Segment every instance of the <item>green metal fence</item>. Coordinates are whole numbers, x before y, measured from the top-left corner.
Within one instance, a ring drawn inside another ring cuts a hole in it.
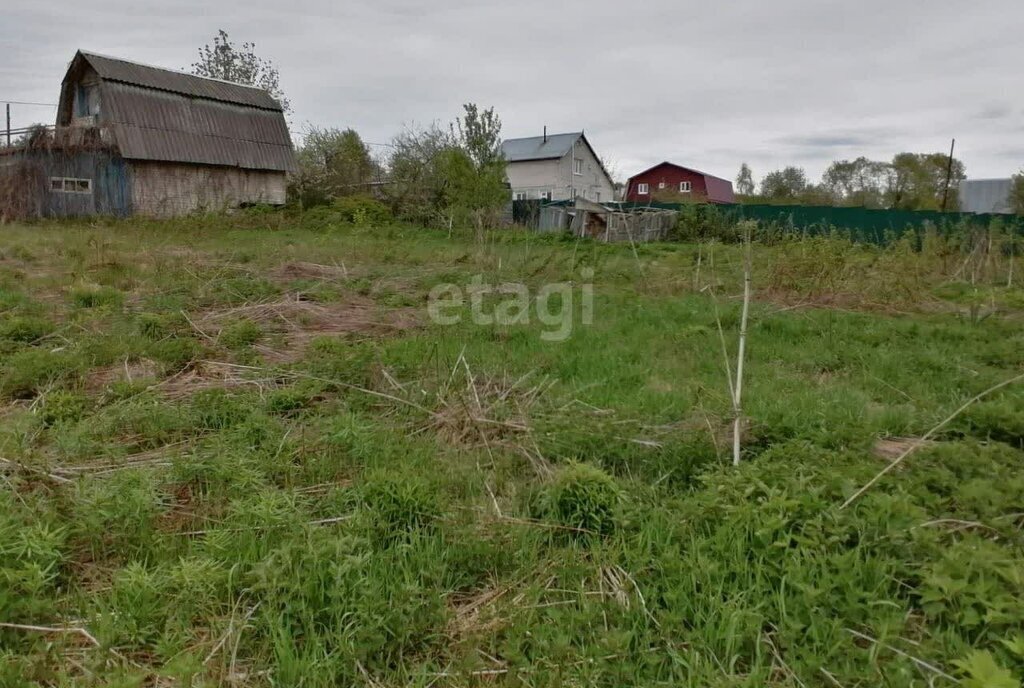
[[[1001,223],[1006,230],[1014,230],[1024,236],[1024,216],[929,211],[879,210],[853,207],[801,206],[760,204],[754,205],[737,204],[727,205],[653,203],[646,204],[622,203],[623,208],[650,207],[671,209],[693,214],[698,222],[753,220],[763,226],[784,233],[799,233],[813,236],[837,232],[856,241],[885,244],[905,235],[908,231],[919,234],[929,227],[941,232],[958,230],[967,226],[990,227],[994,221]]]

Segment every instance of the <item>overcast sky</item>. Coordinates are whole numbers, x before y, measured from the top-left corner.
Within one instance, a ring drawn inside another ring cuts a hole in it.
[[[947,151],[953,136],[970,178],[1007,176],[1024,167],[1024,1],[982,0],[972,3],[914,0],[790,0],[696,3],[689,0],[503,0],[318,0],[313,2],[180,0],[162,3],[116,0],[83,2],[18,0],[6,3],[0,28],[0,99],[56,103],[63,71],[77,48],[178,69],[187,68],[220,27],[235,41],[254,41],[260,55],[276,62],[293,109],[292,127],[300,132],[307,124],[356,128],[368,142],[385,142],[406,125],[452,120],[467,100],[497,107],[506,138],[580,129],[621,179],[666,159],[731,179],[746,160],[758,179],[766,172],[791,163],[801,166],[816,180],[831,160],[865,155],[886,160],[898,151]],[[53,120],[53,108],[13,105],[13,126]]]

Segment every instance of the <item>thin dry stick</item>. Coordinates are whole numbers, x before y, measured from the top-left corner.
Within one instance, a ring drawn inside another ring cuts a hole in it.
[[[1011,230],[1009,246],[1009,265],[1007,283],[1007,288],[1012,288],[1013,282],[1014,259],[1015,257],[1014,253],[1015,247],[1016,233]]]
[[[0,467],[8,466],[14,469],[18,469],[43,476],[60,483],[66,483],[73,482],[68,478],[64,477],[55,473],[51,473],[25,464],[4,458],[0,458]]]
[[[930,430],[916,442],[909,447],[899,456],[880,471],[869,481],[841,505],[839,509],[844,509],[855,501],[884,476],[900,464],[918,447],[925,443],[968,408],[983,398],[996,391],[1024,379],[1024,374],[1020,374],[997,384],[971,398],[941,422]]]
[[[918,666],[933,672],[940,676],[956,683],[960,683],[957,679],[931,664],[913,656],[891,645],[846,627],[845,631],[856,637],[885,648],[895,653],[908,659]]]
[[[819,667],[819,671],[828,679],[831,684],[839,688],[843,688],[842,684],[839,682],[833,674],[823,667]]]
[[[0,622],[0,627],[42,633],[67,633],[80,635],[96,647],[101,647],[101,643],[90,633],[86,629],[79,627],[53,627],[12,623],[6,622]]]
[[[698,242],[698,251],[696,267],[693,282],[693,291],[700,291],[700,280],[703,254],[702,245]]]
[[[737,359],[735,389],[733,396],[735,416],[734,423],[733,452],[733,463],[736,467],[740,464],[741,444],[742,408],[741,402],[746,340],[752,277],[752,241],[751,230],[747,228],[744,268],[744,291]]]

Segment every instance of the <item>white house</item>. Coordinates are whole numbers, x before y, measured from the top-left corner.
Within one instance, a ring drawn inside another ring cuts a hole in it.
[[[547,135],[546,130],[543,136],[509,139],[503,142],[502,149],[507,162],[507,177],[511,190],[513,200],[541,199],[548,200],[572,200],[579,197],[596,202],[615,200],[614,183],[587,139],[582,132]]]
[[[1010,198],[1013,185],[1012,178],[1002,179],[970,179],[961,181],[958,188],[959,208],[961,212],[981,214],[1013,214]]]

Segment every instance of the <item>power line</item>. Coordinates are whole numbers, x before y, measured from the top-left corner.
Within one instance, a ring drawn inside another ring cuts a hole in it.
[[[46,103],[31,102],[23,101],[0,101],[1,102],[6,104],[21,105],[35,106],[48,107],[58,107],[58,104]]]

